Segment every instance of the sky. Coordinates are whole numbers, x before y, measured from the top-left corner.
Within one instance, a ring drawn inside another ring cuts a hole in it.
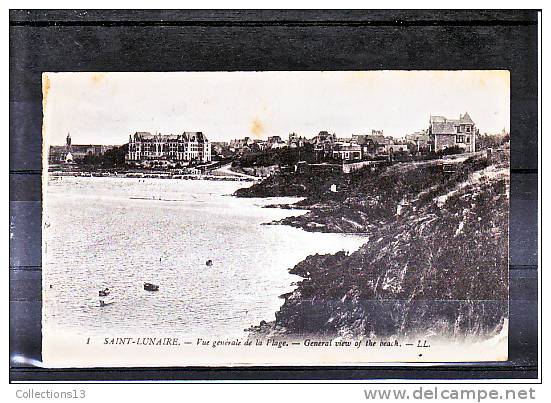
[[[130,135],[137,131],[166,134],[177,134],[186,131],[203,131],[210,141],[226,141],[247,136],[263,139],[276,134],[287,140],[290,131],[311,138],[323,129],[336,134],[340,137],[349,137],[353,134],[370,134],[372,129],[383,130],[385,135],[398,137],[427,128],[430,114],[455,119],[467,111],[481,133],[498,133],[504,128],[509,132],[510,88],[508,71],[500,70],[466,71],[359,71],[231,72],[105,73],[43,73],[43,137],[46,145],[64,145],[67,132],[71,134],[73,144],[125,144]]]

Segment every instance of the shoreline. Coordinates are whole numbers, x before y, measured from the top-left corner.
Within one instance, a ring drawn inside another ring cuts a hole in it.
[[[292,228],[261,228],[261,223],[286,216],[288,212],[262,209],[264,205],[277,202],[292,202],[297,199],[263,200],[241,200],[230,197],[228,193],[250,184],[234,182],[168,182],[148,181],[144,184],[133,181],[81,178],[75,178],[52,185],[49,207],[44,218],[48,223],[47,227],[69,229],[65,222],[77,227],[81,217],[95,214],[92,206],[100,208],[103,213],[110,211],[113,216],[106,227],[97,219],[89,229],[91,236],[83,236],[76,247],[85,249],[90,242],[109,253],[102,253],[104,273],[76,288],[75,301],[83,298],[83,290],[99,279],[99,284],[90,295],[97,298],[97,288],[109,287],[118,297],[117,304],[105,309],[111,311],[120,309],[141,290],[141,279],[137,291],[116,274],[134,264],[117,264],[118,255],[109,254],[118,249],[105,242],[96,242],[96,238],[104,239],[130,217],[138,218],[138,228],[147,228],[143,223],[143,217],[150,214],[160,217],[179,217],[174,210],[182,211],[184,221],[190,216],[188,206],[200,208],[201,221],[215,228],[204,237],[208,247],[194,248],[189,255],[180,251],[189,244],[185,240],[200,238],[180,231],[181,225],[166,225],[147,231],[148,235],[140,235],[138,231],[123,231],[129,236],[119,237],[117,242],[126,246],[126,262],[138,262],[137,268],[128,269],[131,276],[152,273],[157,277],[157,268],[165,268],[157,279],[143,277],[143,281],[153,280],[162,287],[159,296],[169,291],[165,277],[177,273],[191,273],[196,269],[198,278],[207,279],[213,291],[224,296],[230,286],[241,296],[233,303],[239,307],[230,314],[213,317],[213,329],[224,328],[230,325],[238,330],[241,337],[247,337],[243,329],[267,317],[272,317],[282,302],[278,295],[295,289],[291,283],[300,280],[286,270],[308,255],[320,250],[335,252],[343,248],[357,249],[359,240],[351,241],[340,236],[327,237],[308,233]],[[66,271],[64,261],[50,254],[51,260],[45,260],[49,277],[45,291],[51,300],[58,299],[52,296],[68,292],[62,288],[62,278],[57,275]],[[155,202],[151,204],[142,200],[155,200],[159,194],[146,189],[166,189],[166,193],[159,195],[164,199],[178,199],[188,205],[182,209],[175,203],[171,206]],[[50,251],[61,248],[64,256],[69,256],[70,247],[59,241],[59,237],[48,238],[47,231],[44,240],[51,242]],[[157,239],[164,239],[177,247],[164,246],[167,251],[156,251]],[[142,252],[147,247],[154,251],[157,261],[142,266],[141,257],[148,261],[151,252]],[[206,293],[203,282],[185,281],[200,293]],[[195,235],[204,236],[203,226],[183,225],[182,229],[196,227]],[[79,266],[79,270],[88,270],[98,264],[90,260]],[[198,204],[199,200],[209,199],[214,194],[216,203]],[[213,267],[205,269],[205,259],[213,259]],[[189,323],[189,329],[201,329],[204,325]],[[162,264],[157,267],[158,253],[163,255]],[[210,303],[214,305],[227,297],[218,297]],[[231,247],[220,247],[220,242],[210,240],[219,239]],[[254,305],[257,313],[244,313]],[[229,217],[231,225],[223,223],[224,217]],[[234,231],[242,224],[248,229]],[[131,320],[129,326],[142,327]],[[97,307],[86,304],[95,313]],[[75,200],[74,196],[82,194],[82,199]],[[216,228],[229,229],[226,234]],[[71,306],[79,314],[83,313],[75,306]],[[156,215],[156,209],[167,214]],[[217,317],[228,317],[220,322]],[[66,210],[76,214],[64,214]],[[82,192],[83,187],[91,191]],[[110,266],[119,268],[111,271]],[[66,319],[60,314],[60,321]],[[160,235],[167,232],[171,236]]]
[[[101,174],[89,172],[54,173],[48,172],[48,180],[58,180],[65,177],[87,177],[104,178],[127,179],[160,179],[167,180],[165,179],[184,180],[201,180],[224,181],[253,182],[258,182],[262,180],[262,178],[254,179],[242,176],[193,174],[181,174],[171,175],[166,173],[136,174],[138,173],[113,174],[107,173]]]

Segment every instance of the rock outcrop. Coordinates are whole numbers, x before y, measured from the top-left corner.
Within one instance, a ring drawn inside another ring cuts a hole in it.
[[[509,166],[508,154],[502,152],[490,163],[480,156],[457,162],[451,172],[445,172],[438,161],[416,164],[393,165],[378,172],[360,172],[341,179],[339,193],[330,193],[328,183],[312,185],[299,205],[310,210],[306,215],[284,219],[279,223],[296,226],[312,231],[365,233],[368,240],[357,252],[310,256],[289,271],[303,278],[294,291],[284,296],[285,302],[276,314],[276,320],[251,329],[257,335],[278,333],[291,334],[316,334],[329,336],[373,336],[435,334],[452,337],[466,335],[487,335],[499,332],[508,315],[508,262]],[[268,189],[262,186],[250,192]]]

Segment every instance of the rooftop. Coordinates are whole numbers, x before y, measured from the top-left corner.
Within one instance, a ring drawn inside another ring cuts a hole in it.
[[[430,115],[430,124],[432,127],[432,132],[440,134],[456,134],[455,126],[461,124],[474,124],[473,120],[472,120],[467,111],[464,115],[460,115],[459,119],[449,119],[443,116],[435,115]]]
[[[160,134],[152,134],[149,132],[135,132],[134,139],[145,140],[160,140],[164,141],[175,140],[200,141],[206,141],[207,139],[205,135],[201,132],[184,132],[181,134],[170,134],[166,135]]]

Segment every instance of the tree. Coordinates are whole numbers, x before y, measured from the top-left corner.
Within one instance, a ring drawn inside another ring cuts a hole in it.
[[[81,159],[77,161],[78,164],[83,165],[94,166],[97,168],[108,168],[121,167],[125,165],[125,157],[128,151],[128,144],[121,146],[116,146],[111,149],[100,155],[87,154]]]
[[[453,145],[455,146],[444,148],[446,149],[439,150],[436,154],[441,156],[446,155],[451,155],[460,154],[464,152],[464,149],[456,145]]]
[[[119,147],[113,147],[112,149],[108,150],[103,154],[99,157],[102,159],[102,167],[107,168],[116,167],[120,167],[125,165],[125,157],[128,151],[128,144],[125,144]]]

